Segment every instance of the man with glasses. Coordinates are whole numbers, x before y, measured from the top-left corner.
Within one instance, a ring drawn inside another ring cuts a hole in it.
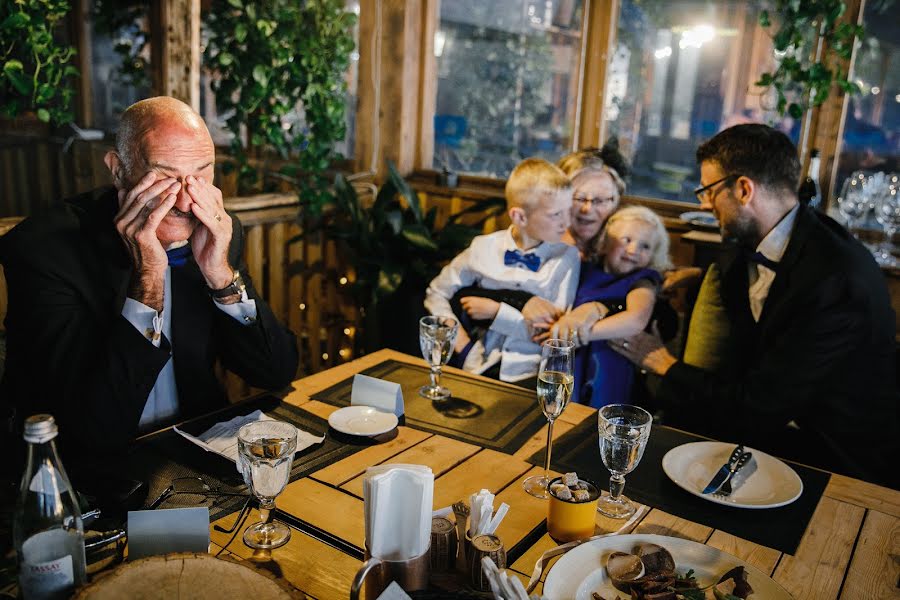
[[[660,394],[668,418],[687,428],[719,438],[746,443],[785,457],[879,483],[897,485],[897,471],[891,463],[898,454],[898,398],[895,379],[895,324],[884,277],[868,250],[832,219],[800,205],[797,195],[800,167],[795,147],[785,135],[765,125],[749,124],[728,128],[700,146],[697,152],[702,186],[695,191],[703,207],[714,211],[727,244],[717,263],[721,279],[719,295],[730,328],[715,370],[704,370],[674,358],[653,335],[644,334],[610,343],[615,349],[645,369],[662,376]]]

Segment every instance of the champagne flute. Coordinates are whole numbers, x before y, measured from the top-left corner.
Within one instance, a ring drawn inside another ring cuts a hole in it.
[[[420,346],[423,356],[430,367],[430,385],[422,386],[418,391],[419,395],[434,401],[447,399],[451,397],[450,390],[440,385],[442,367],[449,359],[453,350],[458,331],[458,321],[449,317],[427,316],[421,318],[419,322],[419,334]]]
[[[601,457],[604,464],[611,473],[610,484],[610,495],[601,497],[598,503],[597,511],[608,517],[619,519],[627,518],[634,514],[637,507],[622,494],[625,483],[624,475],[634,470],[642,458],[650,433],[652,418],[650,414],[640,407],[622,404],[614,404],[602,407],[598,413],[599,444]]]
[[[283,490],[289,481],[293,459],[297,444],[297,430],[292,424],[271,420],[264,420],[246,424],[238,431],[238,465],[245,482],[259,501],[261,521],[251,525],[244,531],[243,540],[247,546],[257,549],[273,549],[284,545],[290,540],[291,530],[281,522],[275,522],[270,513],[275,507],[275,499]]]
[[[548,422],[547,444],[543,475],[534,475],[524,480],[523,487],[528,494],[538,498],[548,498],[549,471],[552,445],[552,434],[554,422],[563,412],[569,402],[573,389],[573,362],[574,342],[560,339],[550,339],[543,343],[536,391],[539,405]]]

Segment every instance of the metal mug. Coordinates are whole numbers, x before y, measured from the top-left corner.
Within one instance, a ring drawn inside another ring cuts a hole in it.
[[[427,589],[429,584],[430,566],[430,548],[420,555],[411,559],[395,561],[381,559],[371,556],[367,547],[365,554],[365,561],[357,573],[352,583],[350,596],[350,600],[358,600],[360,596],[360,591],[364,583],[366,584],[364,596],[366,600],[376,600],[387,587],[394,581],[405,591],[409,592]]]
[[[600,495],[599,489],[594,483],[583,479],[579,480],[587,485],[590,499],[585,501],[563,500],[557,497],[552,491],[548,491],[549,498],[548,505],[547,527],[549,535],[558,542],[562,543],[589,538],[594,534],[598,499]],[[559,477],[550,482],[550,485],[561,482],[563,478]]]

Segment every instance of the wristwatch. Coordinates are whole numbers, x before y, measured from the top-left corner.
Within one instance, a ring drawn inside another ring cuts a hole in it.
[[[231,283],[226,287],[219,289],[209,289],[210,296],[217,302],[236,296],[242,296],[245,291],[246,287],[239,271],[235,270]]]

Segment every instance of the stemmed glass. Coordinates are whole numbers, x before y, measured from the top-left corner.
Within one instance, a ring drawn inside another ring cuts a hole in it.
[[[853,230],[857,220],[864,216],[870,208],[869,201],[863,190],[863,182],[858,178],[853,177],[845,180],[840,194],[837,199],[838,207],[840,213],[845,218],[847,230],[853,235],[857,236]]]
[[[630,517],[636,510],[634,504],[623,495],[625,480],[624,476],[634,470],[642,458],[650,433],[652,418],[648,412],[636,406],[621,404],[603,406],[598,413],[598,422],[600,453],[604,464],[611,473],[610,484],[610,495],[601,497],[598,503],[597,511],[608,517],[622,519]]]
[[[538,498],[548,498],[549,473],[552,445],[552,434],[554,422],[563,412],[569,402],[573,389],[573,362],[574,342],[560,339],[549,339],[542,345],[540,365],[536,390],[539,405],[548,422],[547,444],[543,475],[534,475],[524,480],[523,487],[528,494]]]
[[[243,425],[238,432],[238,465],[245,482],[259,501],[261,521],[251,525],[244,531],[243,540],[247,546],[257,549],[273,549],[284,545],[290,540],[291,532],[287,526],[271,518],[271,512],[275,507],[275,499],[283,490],[289,481],[293,459],[297,444],[297,430],[292,424],[271,420],[264,420]]]
[[[898,193],[898,175],[890,175],[884,182],[876,194],[875,216],[877,221],[881,224],[884,230],[884,238],[875,255],[876,260],[880,264],[888,266],[895,266],[897,262],[892,253],[894,235],[900,227],[900,193]]]
[[[418,391],[419,395],[430,400],[445,400],[451,397],[450,390],[440,385],[442,367],[449,359],[453,350],[458,331],[458,321],[449,317],[427,316],[421,318],[419,322],[419,336],[420,346],[423,356],[430,367],[430,385],[422,386]]]

